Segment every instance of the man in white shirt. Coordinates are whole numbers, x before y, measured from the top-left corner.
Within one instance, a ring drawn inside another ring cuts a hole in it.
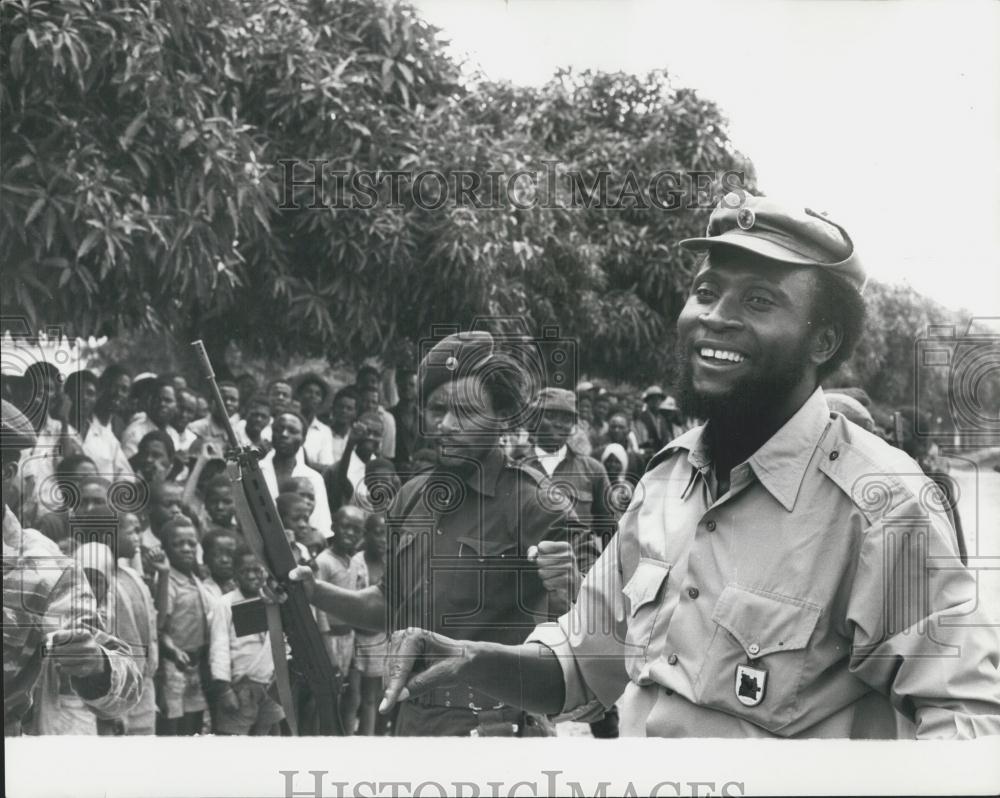
[[[130,458],[137,453],[139,443],[146,434],[156,429],[161,430],[171,437],[176,451],[180,445],[180,436],[170,423],[177,412],[176,392],[171,381],[158,379],[149,396],[146,413],[135,417],[126,428],[122,436],[122,448],[126,457]]]
[[[353,426],[343,455],[340,461],[325,473],[324,478],[331,507],[336,509],[348,504],[360,505],[367,497],[367,489],[364,482],[367,463],[379,456],[383,433],[380,416],[372,411],[363,414]]]
[[[302,477],[308,479],[313,488],[316,501],[309,524],[325,537],[329,537],[331,533],[331,516],[325,483],[320,473],[306,464],[302,450],[305,422],[298,413],[286,411],[276,415],[272,424],[272,448],[260,461],[261,470],[272,497],[276,498],[280,492],[279,487],[286,479]]]
[[[358,411],[359,416],[367,412],[377,412],[382,421],[383,431],[381,445],[381,455],[389,459],[394,459],[396,455],[396,424],[394,416],[381,404],[381,373],[373,366],[367,365],[360,368],[357,374],[356,382],[359,394]]]
[[[339,462],[345,451],[351,428],[358,416],[359,397],[356,386],[350,385],[340,389],[334,396],[329,418],[333,442],[334,462]]]
[[[317,373],[309,372],[300,377],[296,388],[295,397],[299,402],[302,415],[307,425],[303,450],[307,464],[321,471],[335,463],[338,458],[335,451],[332,431],[329,426],[320,421],[317,417],[318,412],[326,402],[330,394],[329,386]]]
[[[238,637],[233,622],[233,603],[258,597],[264,582],[264,570],[252,552],[246,548],[238,550],[236,576],[238,588],[222,596],[210,617],[210,667],[217,700],[213,720],[213,733],[225,735],[266,735],[285,717],[281,706],[270,693],[274,680],[274,665],[269,634],[263,631]]]

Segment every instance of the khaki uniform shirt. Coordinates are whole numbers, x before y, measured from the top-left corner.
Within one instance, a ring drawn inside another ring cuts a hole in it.
[[[573,717],[588,718],[622,697],[622,734],[676,737],[897,737],[899,725],[918,737],[957,738],[1000,733],[999,629],[980,610],[975,575],[960,564],[953,531],[929,481],[909,457],[830,411],[819,389],[757,453],[732,470],[730,492],[719,497],[701,426],[682,435],[653,458],[616,535],[584,583],[573,609],[556,623],[542,625],[530,636],[558,653],[566,685],[564,711]]]

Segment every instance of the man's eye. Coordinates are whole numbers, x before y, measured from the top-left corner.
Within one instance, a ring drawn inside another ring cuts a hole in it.
[[[715,297],[715,292],[711,287],[702,285],[696,288],[694,292],[694,296],[701,300],[709,300]]]
[[[768,297],[761,295],[752,295],[747,300],[749,304],[760,309],[768,308],[776,304]]]

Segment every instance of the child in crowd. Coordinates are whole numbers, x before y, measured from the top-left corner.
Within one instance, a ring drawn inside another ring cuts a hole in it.
[[[157,592],[161,660],[158,678],[158,703],[160,714],[157,723],[157,734],[169,736],[198,734],[202,729],[204,711],[207,707],[205,692],[209,633],[209,618],[215,602],[197,575],[198,532],[193,520],[179,515],[167,522],[159,532],[170,566],[165,588]]]
[[[206,503],[208,498],[209,487],[219,480],[228,480],[225,474],[225,464],[220,446],[215,441],[198,441],[192,448],[193,458],[184,485],[184,503],[197,514],[202,526],[207,528],[214,525],[208,515]]]
[[[233,491],[233,484],[225,474],[219,474],[211,479],[206,486],[204,496],[205,515],[208,521],[206,528],[207,533],[217,529],[229,531],[239,531],[235,515],[235,501]]]
[[[307,504],[310,516],[314,509],[316,504],[316,497],[315,490],[310,480],[304,477],[290,477],[282,482],[281,488],[281,492],[289,492],[298,494]]]
[[[317,579],[348,589],[357,590],[366,586],[364,576],[359,569],[359,564],[352,559],[363,537],[365,520],[364,512],[356,506],[346,505],[338,509],[333,518],[334,535],[328,547],[322,551],[316,559]],[[357,724],[357,716],[360,703],[360,674],[351,674],[351,668],[354,657],[354,628],[343,624],[332,615],[325,615],[326,627],[324,638],[331,661],[343,678],[341,701],[341,713],[346,733],[352,734]]]
[[[185,469],[183,463],[176,458],[175,445],[169,435],[161,430],[153,430],[143,436],[138,445],[138,449],[129,462],[136,475],[141,478],[150,486],[162,481],[174,481]]]
[[[310,533],[311,527],[309,521],[311,512],[306,501],[296,493],[280,493],[276,500],[277,511],[289,538],[289,543],[296,555],[296,560],[302,564],[307,564],[313,561],[313,555],[309,550],[309,544],[312,540]]]
[[[183,488],[180,484],[172,482],[157,482],[151,486],[144,520],[146,524],[140,534],[140,553],[131,560],[130,564],[133,569],[142,572],[146,577],[152,591],[154,587],[152,582],[157,572],[153,562],[154,555],[158,558],[163,554],[162,531],[165,525],[171,520],[178,517],[194,518],[194,513],[186,514],[183,499]]]
[[[201,543],[204,561],[204,566],[202,570],[204,587],[215,599],[219,599],[236,588],[235,573],[235,556],[239,541],[235,531],[217,528],[205,534]]]
[[[265,578],[264,569],[251,550],[244,546],[236,551],[236,580],[238,588],[226,593],[219,601],[211,620],[211,670],[216,701],[213,716],[213,732],[224,735],[261,735],[273,733],[276,726],[284,717],[284,712],[272,694],[274,687],[274,664],[268,632],[237,636],[233,621],[233,603],[258,597]]]
[[[362,735],[384,735],[387,731],[389,716],[378,713],[377,708],[383,693],[383,677],[385,658],[388,652],[388,636],[383,632],[371,633],[355,631],[355,666],[351,674],[357,674],[360,681],[360,705],[357,734]],[[352,564],[361,576],[363,586],[378,585],[384,574],[387,545],[387,530],[384,514],[374,513],[365,519],[363,544],[361,550],[353,555]]]
[[[157,629],[157,616],[152,593],[140,574],[127,564],[138,552],[140,544],[140,521],[133,513],[121,513],[117,532],[116,605],[117,614],[110,631],[129,645],[143,674],[143,685],[139,704],[124,717],[124,732],[128,735],[154,735],[156,715],[155,679],[159,661],[159,639]],[[169,578],[169,561],[161,553],[153,562],[157,579],[166,582]]]
[[[48,538],[56,542],[64,553],[71,553],[69,542],[71,521],[75,514],[84,509],[82,495],[84,483],[98,479],[96,465],[90,457],[82,454],[73,454],[62,459],[55,467],[53,474],[53,483],[46,482],[39,486],[38,499],[38,508],[40,515],[37,524],[37,529]]]

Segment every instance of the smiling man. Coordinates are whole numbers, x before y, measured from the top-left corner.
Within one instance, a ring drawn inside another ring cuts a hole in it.
[[[976,576],[960,564],[954,532],[915,462],[829,409],[818,383],[849,355],[862,330],[864,274],[847,233],[823,216],[766,199],[729,197],[712,213],[706,237],[683,242],[690,249],[706,252],[677,325],[686,411],[708,422],[681,435],[654,456],[611,543],[585,580],[573,608],[555,624],[542,624],[521,647],[450,640],[416,628],[394,635],[385,708],[445,683],[470,684],[491,696],[537,711],[588,719],[620,700],[622,734],[676,737],[964,738],[1000,733],[999,629],[978,608]]]

